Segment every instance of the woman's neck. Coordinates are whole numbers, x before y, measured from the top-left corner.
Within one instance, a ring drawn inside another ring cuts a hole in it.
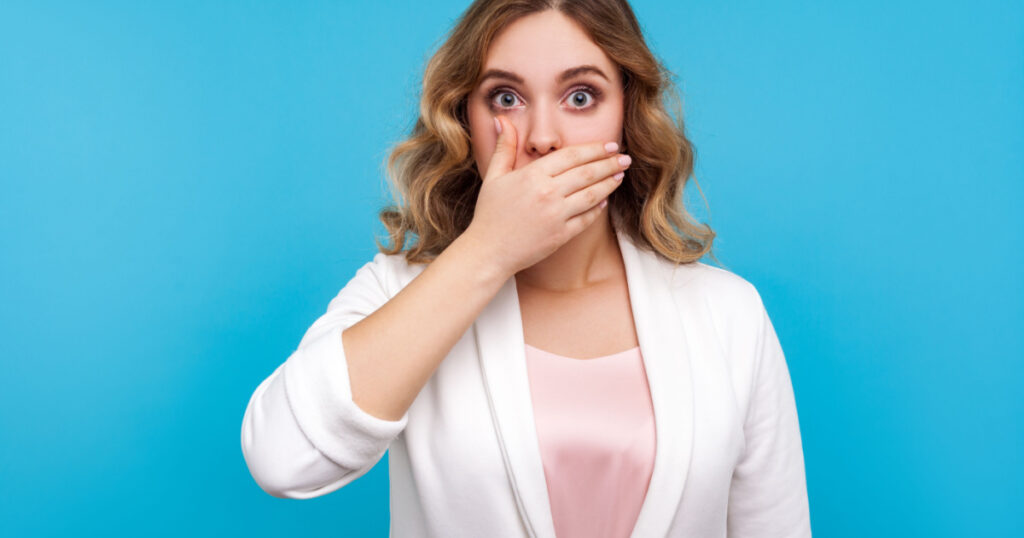
[[[610,213],[606,211],[603,216],[582,232],[571,239],[544,259],[531,266],[520,271],[515,275],[517,285],[527,286],[549,291],[568,292],[589,287],[595,284],[620,275],[623,270],[621,256],[615,232],[610,219]]]

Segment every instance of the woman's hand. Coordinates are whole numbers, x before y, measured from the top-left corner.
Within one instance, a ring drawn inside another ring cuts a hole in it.
[[[511,123],[498,116],[501,127],[496,147],[483,180],[472,220],[464,235],[469,234],[480,248],[491,249],[489,256],[503,273],[509,276],[543,259],[593,223],[606,205],[607,197],[620,183],[631,158],[617,153],[618,143],[597,142],[561,148],[513,171],[517,150],[517,132]]]

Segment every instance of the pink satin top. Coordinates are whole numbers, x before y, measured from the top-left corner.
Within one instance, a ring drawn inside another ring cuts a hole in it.
[[[526,357],[536,426],[556,534],[558,538],[628,537],[633,530],[648,487],[654,462],[656,434],[649,389],[639,347],[610,355],[588,359],[577,359],[555,354],[526,344]]]

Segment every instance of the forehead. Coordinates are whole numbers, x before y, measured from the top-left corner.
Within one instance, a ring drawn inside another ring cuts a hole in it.
[[[500,69],[515,72],[528,81],[551,82],[565,69],[585,64],[596,65],[614,81],[618,75],[613,62],[576,22],[556,10],[548,10],[543,12],[531,14],[518,19],[499,32],[487,52],[483,71],[490,69]]]

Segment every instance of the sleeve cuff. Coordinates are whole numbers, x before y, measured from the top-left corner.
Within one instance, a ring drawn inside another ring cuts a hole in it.
[[[373,465],[381,458],[393,439],[397,437],[405,427],[408,420],[408,412],[398,421],[387,420],[371,415],[356,405],[352,399],[346,359],[342,343],[341,333],[349,325],[342,323],[300,346],[285,362],[284,373],[285,388],[292,411],[300,427],[312,444],[326,456],[339,465],[355,469]]]

